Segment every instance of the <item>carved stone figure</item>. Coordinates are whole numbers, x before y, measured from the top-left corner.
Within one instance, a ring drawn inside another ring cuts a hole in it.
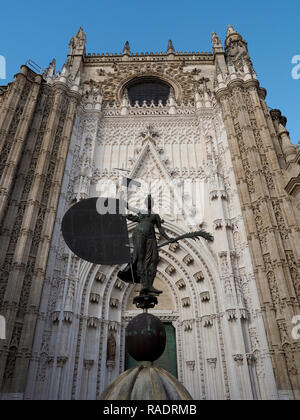
[[[107,361],[115,361],[116,351],[116,341],[114,336],[111,332],[107,340]]]

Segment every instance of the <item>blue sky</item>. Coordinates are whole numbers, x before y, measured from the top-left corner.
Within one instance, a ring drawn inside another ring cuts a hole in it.
[[[224,42],[228,22],[234,26],[248,43],[249,51],[261,84],[268,91],[267,102],[271,108],[279,108],[288,119],[287,128],[295,144],[300,137],[299,119],[300,101],[300,78],[296,80],[292,78],[292,58],[300,53],[300,1],[292,0],[284,2],[276,0],[223,1],[177,0],[118,0],[112,1],[94,0],[76,1],[78,0],[27,1],[16,0],[8,2],[1,1],[0,54],[6,58],[6,79],[0,79],[2,85],[10,82],[21,66],[29,57],[42,67],[46,67],[52,58],[56,56],[58,69],[62,66],[68,51],[68,42],[81,25],[87,34],[87,52],[121,52],[126,40],[129,40],[132,52],[161,51],[166,49],[168,39],[172,39],[175,49],[181,51],[211,51],[211,32],[215,30]]]

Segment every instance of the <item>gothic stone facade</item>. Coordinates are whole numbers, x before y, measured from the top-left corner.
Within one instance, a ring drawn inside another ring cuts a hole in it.
[[[164,292],[153,313],[175,326],[178,377],[195,399],[299,399],[299,341],[291,336],[293,316],[299,314],[300,216],[299,149],[292,144],[285,126],[286,120],[279,110],[270,110],[265,101],[266,91],[259,84],[244,39],[229,25],[224,49],[217,35],[212,36],[213,53],[183,53],[175,51],[170,41],[166,53],[132,54],[127,43],[122,54],[85,54],[86,37],[81,28],[70,42],[68,58],[61,72],[55,72],[55,60],[41,76],[25,65],[9,85],[1,88],[0,107],[1,188],[0,193],[1,243],[0,252],[0,314],[6,318],[6,340],[0,340],[0,371],[1,399],[96,399],[105,387],[125,369],[124,333],[126,324],[137,312],[131,301],[137,289],[117,279],[117,266],[97,266],[80,259],[65,246],[60,230],[61,220],[67,209],[78,200],[98,195],[97,184],[104,180],[119,180],[118,168],[128,169],[129,176],[143,180],[158,178],[166,182],[190,180],[201,185],[203,192],[203,219],[198,223],[214,235],[214,243],[186,240],[162,249],[155,286]],[[171,87],[167,103],[130,103],[126,86],[136,77],[160,79]],[[166,229],[171,237],[192,229],[187,215],[176,221],[170,214],[164,216]],[[190,212],[197,211],[191,203]]]

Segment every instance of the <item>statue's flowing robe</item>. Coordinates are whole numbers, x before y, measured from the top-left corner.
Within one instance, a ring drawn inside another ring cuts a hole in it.
[[[142,230],[142,223],[136,226],[133,232],[133,245],[134,249],[131,266],[129,263],[123,270],[118,272],[118,277],[124,281],[130,283],[142,283],[141,279],[145,278],[146,275],[150,284],[152,284],[156,274],[157,266],[159,259],[157,244],[154,227],[153,225],[153,231],[146,233]]]

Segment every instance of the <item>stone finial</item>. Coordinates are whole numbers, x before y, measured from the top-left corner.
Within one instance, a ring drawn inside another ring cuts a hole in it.
[[[237,33],[233,27],[229,24],[227,30],[227,36],[228,36],[232,34],[237,34]]]
[[[212,35],[212,40],[211,38],[213,50],[214,53],[219,52],[223,52],[222,44],[216,32],[213,32]]]
[[[231,80],[237,78],[236,71],[243,75],[245,81],[253,78],[257,79],[248,51],[247,44],[240,34],[230,25],[228,26],[227,35],[225,41],[225,57],[228,68]]]
[[[123,54],[125,54],[129,55],[130,51],[130,46],[128,41],[126,41],[123,49]]]
[[[237,41],[242,41],[242,42],[245,46],[247,45],[246,43],[239,32],[238,32],[230,25],[228,25],[225,42],[225,49],[226,51],[226,47],[232,42]]]
[[[53,58],[49,65],[45,70],[43,74],[43,76],[45,79],[52,78],[55,73],[56,61],[56,60],[57,59]]]
[[[83,54],[85,50],[86,36],[84,32],[83,31],[82,27],[80,27],[77,33],[71,40],[69,44],[69,54],[72,55],[79,55]]]
[[[281,139],[282,145],[282,149],[286,159],[287,164],[288,163],[292,162],[296,158],[297,152],[297,148],[292,143],[289,136],[289,132],[286,129],[284,125],[280,122],[278,126],[279,135]]]
[[[57,77],[58,77],[60,82],[66,83],[69,78],[70,74],[70,68],[68,59],[64,65],[63,65],[61,73],[58,72],[56,76]]]
[[[168,43],[167,53],[170,54],[174,54],[175,52],[173,45],[172,40],[169,40]]]
[[[221,43],[221,42],[216,32],[212,32],[212,43],[214,46],[222,44]]]

